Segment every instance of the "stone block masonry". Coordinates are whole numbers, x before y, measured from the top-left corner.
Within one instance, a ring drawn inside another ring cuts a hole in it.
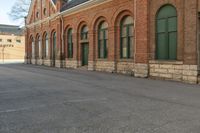
[[[154,61],[150,61],[150,71],[149,73],[150,77],[160,78],[165,79],[178,81],[182,81],[188,83],[194,83],[196,84],[198,80],[197,78],[198,76],[197,65],[184,65],[183,62],[177,62],[179,61],[172,62]]]

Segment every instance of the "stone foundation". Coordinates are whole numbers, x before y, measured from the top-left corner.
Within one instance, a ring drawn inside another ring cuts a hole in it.
[[[64,67],[63,66],[63,61],[61,60],[56,60],[55,63],[55,67],[60,68]]]
[[[51,66],[51,60],[45,60],[47,59],[43,60],[43,64],[46,66]]]
[[[31,64],[31,59],[29,59],[25,58],[24,60],[24,64]]]
[[[148,64],[144,64],[136,63],[134,69],[134,76],[136,77],[147,78],[148,76]]]
[[[115,63],[111,61],[102,61],[104,60],[100,61],[101,60],[97,61],[96,60],[95,66],[95,70],[98,71],[110,72],[114,72],[115,70]]]
[[[134,73],[134,63],[133,62],[125,61],[120,61],[122,62],[117,62],[116,66],[117,70],[117,73],[128,74],[133,75]]]
[[[37,59],[37,65],[43,65],[43,59]]]
[[[179,61],[170,62],[166,61],[150,61],[149,63],[150,67],[150,71],[149,73],[150,77],[160,78],[164,79],[177,81],[181,81],[189,83],[197,83],[197,77],[198,73],[197,69],[197,65],[184,65],[183,62]]]
[[[95,69],[95,65],[94,61],[89,61],[88,64],[88,70],[90,71],[94,71]]]
[[[189,83],[197,83],[198,81],[198,66],[196,65],[183,65],[183,81]]]
[[[31,59],[31,64],[36,64],[36,60],[35,59]]]
[[[72,68],[76,69],[78,66],[78,62],[75,60],[68,60],[66,61],[65,62],[65,67],[68,68]]]

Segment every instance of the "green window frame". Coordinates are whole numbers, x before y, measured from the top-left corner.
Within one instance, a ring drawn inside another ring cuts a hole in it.
[[[42,55],[42,49],[41,38],[42,37],[38,36],[38,43],[37,41],[38,45],[38,57],[41,57]]]
[[[53,55],[53,59],[57,58],[56,57],[57,50],[56,45],[57,45],[56,42],[57,38],[56,33],[55,31],[53,34],[53,50],[52,48]]]
[[[103,59],[107,58],[108,50],[108,25],[105,21],[101,23],[100,24],[98,28],[98,58],[105,58]]]
[[[123,59],[129,59],[133,58],[133,52],[134,36],[134,27],[133,20],[131,16],[127,16],[123,19],[122,19],[120,27],[120,57]]]
[[[44,41],[45,44],[44,47],[44,56],[45,58],[48,57],[48,54],[49,50],[48,52],[49,48],[49,44],[47,43],[49,43],[48,39],[48,35],[46,33]]]
[[[31,38],[31,57],[34,58],[35,58],[35,43],[33,38]]]
[[[73,30],[71,28],[68,30],[67,37],[67,57],[69,58],[73,58]]]
[[[159,60],[177,60],[177,12],[175,7],[171,5],[166,5],[162,7],[161,7],[158,12],[157,14],[156,21],[156,59]]]

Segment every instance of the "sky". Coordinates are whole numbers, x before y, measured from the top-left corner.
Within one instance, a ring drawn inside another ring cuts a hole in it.
[[[4,24],[15,25],[20,25],[20,22],[14,21],[10,18],[9,19],[9,15],[8,14],[16,0],[0,0],[4,2],[1,2],[0,7],[0,24]]]

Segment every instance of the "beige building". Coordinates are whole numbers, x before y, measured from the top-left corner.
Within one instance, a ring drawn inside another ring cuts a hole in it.
[[[23,30],[18,26],[6,25],[0,25],[0,63],[11,63],[20,62],[24,62],[25,50],[25,38],[23,34]]]

